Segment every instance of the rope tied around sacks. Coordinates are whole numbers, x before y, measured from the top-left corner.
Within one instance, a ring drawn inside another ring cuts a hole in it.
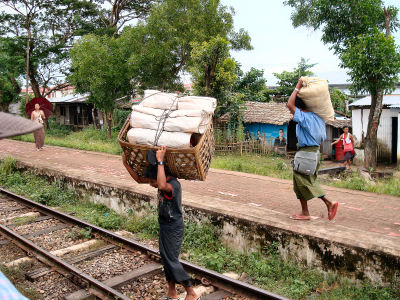
[[[167,120],[174,111],[173,109],[177,102],[179,98],[183,97],[183,95],[177,95],[168,109],[164,110],[161,116],[159,117],[155,117],[156,121],[158,121],[158,124],[155,137],[153,144],[154,147],[157,146],[159,140],[162,134],[165,130],[165,124]],[[209,115],[206,111],[202,110],[201,115],[201,120],[198,128],[200,133],[200,128],[206,126],[208,123]],[[145,99],[160,93],[162,93],[161,91],[156,93],[155,93],[143,98],[141,102],[143,102]]]

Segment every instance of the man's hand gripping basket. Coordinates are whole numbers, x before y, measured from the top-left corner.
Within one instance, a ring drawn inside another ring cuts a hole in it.
[[[205,181],[215,148],[215,143],[214,139],[212,117],[210,117],[209,123],[205,132],[196,146],[191,148],[179,149],[167,148],[165,165],[167,172],[173,177],[189,180],[196,180]],[[128,143],[126,135],[130,127],[130,116],[129,116],[119,134],[118,140],[126,157],[127,162],[132,169],[142,178],[145,170],[148,165],[146,158],[146,151],[157,148],[153,146],[135,144],[135,145]]]

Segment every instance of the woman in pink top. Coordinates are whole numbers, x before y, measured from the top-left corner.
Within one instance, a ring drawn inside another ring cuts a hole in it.
[[[344,165],[346,169],[351,169],[351,159],[353,158],[354,148],[354,139],[351,133],[349,133],[349,127],[344,127],[343,129],[344,133],[339,137],[340,138],[331,144],[332,145],[336,144],[340,141],[342,141],[345,155],[344,156]]]

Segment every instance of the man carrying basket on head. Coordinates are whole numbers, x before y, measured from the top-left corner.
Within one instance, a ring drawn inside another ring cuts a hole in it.
[[[133,179],[139,183],[148,183],[153,187],[158,189],[158,207],[159,235],[159,249],[163,264],[165,276],[168,283],[168,292],[159,300],[179,300],[176,290],[176,284],[182,284],[187,292],[185,300],[194,300],[199,299],[191,284],[190,277],[183,268],[179,260],[180,250],[184,232],[184,225],[182,213],[182,190],[179,181],[175,178],[166,174],[164,161],[167,149],[164,145],[155,152],[149,151],[147,155],[147,160],[150,164],[145,171],[144,177],[139,177],[127,162],[125,154],[123,154],[123,163],[126,168]]]
[[[301,204],[302,210],[300,214],[296,214],[290,217],[295,220],[310,220],[311,218],[308,208],[307,201],[315,198],[319,198],[324,202],[327,207],[329,220],[333,220],[337,211],[338,203],[329,201],[325,196],[325,193],[317,182],[317,175],[319,167],[319,151],[320,145],[326,138],[326,132],[325,121],[313,112],[307,110],[305,103],[298,97],[298,93],[304,84],[300,78],[295,89],[289,98],[287,106],[290,111],[294,116],[293,121],[297,122],[296,131],[299,151],[296,154],[293,164],[293,181],[294,191]]]

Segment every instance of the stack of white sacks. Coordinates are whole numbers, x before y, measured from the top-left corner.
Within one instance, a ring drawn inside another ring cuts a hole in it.
[[[166,146],[170,148],[189,148],[191,145],[191,139],[193,134],[204,134],[208,124],[211,120],[211,116],[214,112],[217,104],[216,99],[210,97],[188,96],[180,97],[176,94],[160,92],[156,90],[146,90],[144,94],[144,100],[138,105],[133,105],[130,122],[131,128],[126,135],[130,144],[153,145],[157,134],[161,133],[156,146]],[[165,118],[166,114],[169,117]]]

